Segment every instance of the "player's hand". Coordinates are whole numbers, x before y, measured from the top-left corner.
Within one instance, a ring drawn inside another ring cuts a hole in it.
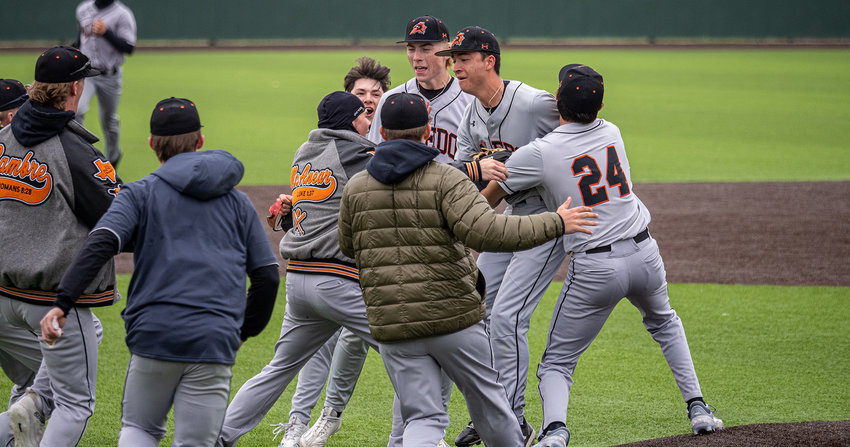
[[[577,232],[582,232],[588,234],[593,234],[590,230],[583,227],[588,226],[596,226],[597,222],[591,221],[585,219],[598,218],[598,214],[593,212],[591,208],[586,206],[579,206],[572,208],[568,208],[572,200],[570,196],[557,210],[557,214],[559,214],[563,221],[565,230],[563,234],[571,234]]]
[[[99,18],[93,23],[92,28],[92,32],[97,35],[99,36],[103,36],[108,29],[107,27],[101,18]]]
[[[507,180],[507,169],[503,163],[491,158],[483,158],[478,161],[481,169],[481,179],[485,181],[493,180],[501,182]]]
[[[42,338],[47,344],[52,346],[54,343],[63,333],[62,329],[66,322],[66,318],[62,309],[54,306],[47,313],[40,322]]]
[[[292,208],[292,195],[280,194],[278,198],[269,208],[269,214],[267,217],[267,224],[273,229],[275,229],[275,222],[281,219],[290,213]]]

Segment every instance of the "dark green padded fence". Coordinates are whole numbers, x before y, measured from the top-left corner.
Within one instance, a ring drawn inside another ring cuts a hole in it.
[[[492,30],[500,39],[529,38],[741,38],[754,39],[850,38],[850,0],[611,0],[581,1],[567,0],[491,1],[432,0],[429,7],[413,7],[407,1],[339,0],[284,1],[268,0],[124,0],[136,14],[140,39],[148,40],[317,39],[398,39],[407,20],[420,14],[431,14],[443,18],[452,32],[464,26],[476,24]],[[0,41],[35,40],[72,41],[76,33],[74,14],[76,0],[4,0],[2,8],[3,25],[0,29]]]

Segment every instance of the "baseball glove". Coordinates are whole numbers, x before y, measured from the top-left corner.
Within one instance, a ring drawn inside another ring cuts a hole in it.
[[[506,162],[509,157],[511,156],[512,152],[502,148],[482,148],[480,151],[472,154],[472,159],[475,161],[485,158],[492,158],[502,163]]]

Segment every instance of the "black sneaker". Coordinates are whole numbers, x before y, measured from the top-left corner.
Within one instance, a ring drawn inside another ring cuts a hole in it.
[[[523,416],[522,424],[520,425],[523,438],[525,442],[525,447],[531,447],[534,442],[536,433],[532,426],[528,422]]]
[[[455,445],[458,447],[466,447],[479,444],[482,442],[480,437],[474,427],[473,422],[469,422],[466,428],[463,429],[458,435],[455,440]]]

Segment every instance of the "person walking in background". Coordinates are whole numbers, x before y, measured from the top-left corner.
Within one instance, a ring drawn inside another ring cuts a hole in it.
[[[77,6],[76,15],[79,31],[77,46],[91,61],[92,65],[102,71],[102,75],[87,83],[77,111],[77,119],[82,125],[94,94],[98,96],[99,115],[104,135],[106,157],[116,168],[123,155],[120,146],[120,124],[117,112],[123,85],[123,64],[126,56],[134,52],[136,41],[136,22],[132,11],[124,4],[117,0],[85,0]]]

